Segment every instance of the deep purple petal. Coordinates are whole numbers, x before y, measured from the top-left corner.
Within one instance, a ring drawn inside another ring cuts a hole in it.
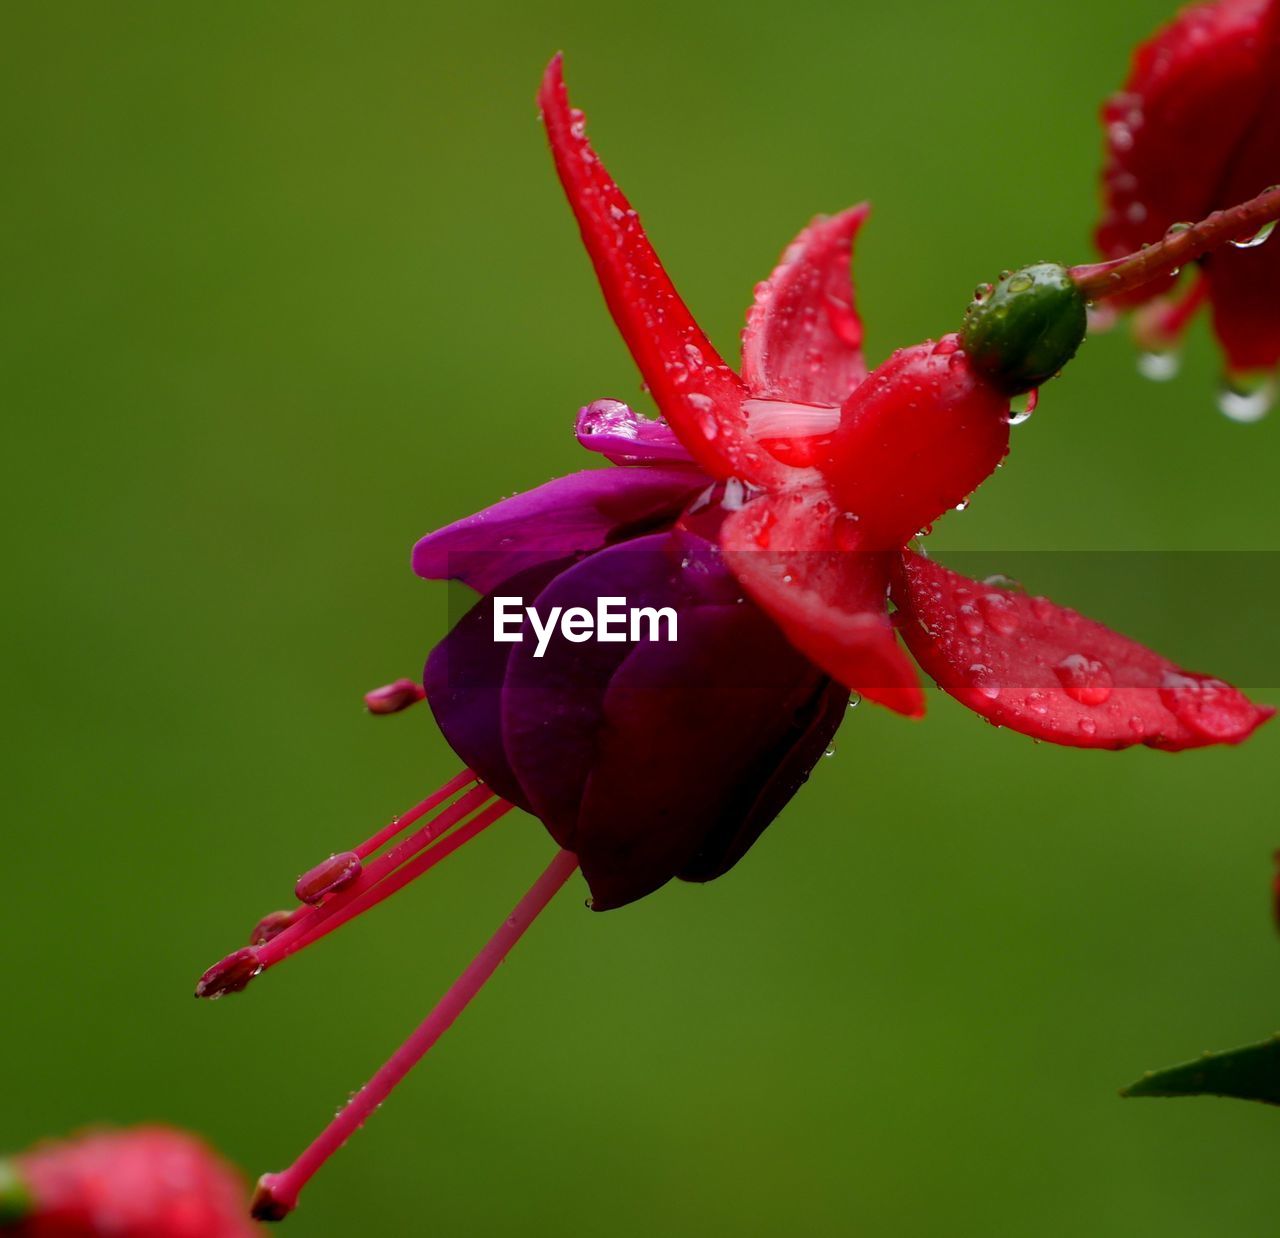
[[[685,502],[708,483],[692,467],[649,467],[589,470],[562,477],[498,503],[424,537],[413,547],[413,571],[427,579],[459,579],[481,593],[489,593],[504,580],[539,564],[596,550],[634,530],[645,530],[673,522]]]
[[[580,445],[589,450],[599,453],[616,465],[628,465],[662,463],[681,463],[693,466],[692,458],[665,422],[645,418],[620,401],[601,398],[580,409],[576,420],[575,433]]]
[[[593,763],[603,714],[603,698],[610,679],[633,648],[630,642],[570,642],[557,632],[540,659],[531,640],[513,646],[503,690],[502,720],[504,744],[511,766],[534,810],[562,846],[572,848],[582,791]],[[572,566],[533,599],[524,597],[546,619],[554,606],[595,608],[600,597],[623,597],[631,607],[675,607],[683,623],[684,612],[703,598],[723,598],[725,589],[737,591],[735,580],[720,565],[715,547],[671,533],[660,533],[608,548]],[[693,553],[700,546],[706,560]]]
[[[498,795],[528,810],[529,806],[507,759],[502,740],[501,719],[501,693],[512,645],[493,641],[493,599],[496,594],[535,597],[569,562],[562,561],[536,567],[500,584],[494,593],[479,599],[429,655],[422,675],[426,698],[444,738],[463,763],[478,774]],[[527,619],[523,627],[528,638]]]
[[[683,615],[677,643],[641,643],[621,665],[605,692],[595,755],[582,800],[574,843],[597,910],[607,910],[645,896],[683,870],[703,880],[727,869],[749,846],[805,778],[835,729],[846,696],[800,655],[773,624],[749,602],[736,605],[698,607]]]
[[[710,881],[724,874],[740,860],[808,779],[815,764],[829,748],[830,744],[846,713],[850,695],[848,689],[832,680],[825,680],[806,707],[797,714],[794,726],[782,738],[776,749],[757,762],[764,781],[758,787],[754,800],[741,816],[730,815],[678,875],[683,880],[698,882]]]

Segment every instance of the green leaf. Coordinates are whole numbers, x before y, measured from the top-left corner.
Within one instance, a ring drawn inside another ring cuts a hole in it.
[[[1212,1095],[1252,1100],[1280,1106],[1280,1032],[1266,1041],[1220,1052],[1207,1052],[1198,1059],[1156,1071],[1147,1072],[1142,1078],[1121,1091],[1124,1097],[1167,1097],[1197,1095]]]

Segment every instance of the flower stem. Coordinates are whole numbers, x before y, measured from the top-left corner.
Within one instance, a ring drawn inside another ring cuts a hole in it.
[[[1069,274],[1087,300],[1094,301],[1132,291],[1158,278],[1172,273],[1209,252],[1233,241],[1240,241],[1256,235],[1262,228],[1280,218],[1280,186],[1272,186],[1254,198],[1225,210],[1212,212],[1206,219],[1180,230],[1171,230],[1162,240],[1126,257],[1103,263],[1081,265],[1070,269]]]
[[[561,850],[482,950],[416,1030],[285,1172],[263,1175],[254,1198],[253,1215],[260,1220],[282,1220],[296,1205],[299,1193],[324,1163],[355,1133],[465,1009],[534,920],[579,866],[575,854]]]

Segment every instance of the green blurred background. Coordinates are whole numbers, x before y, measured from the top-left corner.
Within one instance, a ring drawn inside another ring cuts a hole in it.
[[[856,265],[871,357],[954,326],[975,282],[1026,260],[1086,260],[1100,150],[1096,106],[1122,79],[1131,46],[1172,11],[1166,0],[883,4],[427,4],[266,3],[8,5],[3,19],[0,378],[5,406],[6,833],[0,1149],[93,1121],[162,1118],[198,1128],[254,1173],[284,1165],[429,1008],[546,860],[549,841],[528,818],[504,824],[415,891],[216,1007],[191,1001],[194,977],[287,896],[295,872],[412,803],[456,767],[425,710],[374,721],[359,706],[364,689],[416,669],[446,620],[445,589],[412,578],[407,549],[421,532],[581,462],[570,433],[573,410],[593,396],[638,397],[635,372],[604,311],[536,125],[532,95],[549,53],[565,48],[571,89],[689,301],[722,348],[732,349],[752,286],[810,214],[873,198]],[[1091,754],[1034,745],[937,698],[922,725],[862,706],[796,802],[729,879],[708,887],[673,886],[627,911],[591,917],[577,879],[424,1066],[307,1191],[292,1234],[476,1235],[1243,1235],[1272,1232],[1280,1116],[1231,1101],[1120,1102],[1114,1090],[1146,1068],[1264,1035],[1280,1024],[1280,951],[1267,919],[1277,726],[1237,751]],[[939,549],[1268,550],[1280,544],[1280,424],[1231,425],[1211,408],[1216,356],[1202,331],[1176,384],[1144,383],[1122,333],[1094,340],[1016,436],[1011,461],[933,540]],[[1176,594],[1151,600],[1169,654],[1199,666],[1205,630],[1179,630]]]

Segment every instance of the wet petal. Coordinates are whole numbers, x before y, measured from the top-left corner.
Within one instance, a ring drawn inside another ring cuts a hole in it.
[[[1222,196],[1233,153],[1261,105],[1264,76],[1260,64],[1259,20],[1264,6],[1256,0],[1224,0],[1220,3],[1191,5],[1137,50],[1128,81],[1102,109],[1109,157],[1104,173],[1105,212],[1095,238],[1104,258],[1118,258],[1160,238],[1175,223],[1196,219],[1240,199]],[[1124,300],[1140,301],[1167,291],[1171,280],[1156,280]],[[1242,195],[1251,197],[1277,178],[1271,174]]]
[[[793,645],[834,679],[866,697],[912,717],[924,712],[923,696],[910,661],[900,647],[887,614],[887,589],[893,554],[863,549],[855,518],[839,511],[824,491],[813,489],[766,495],[726,518],[720,534],[726,563],[756,602],[781,628]]]
[[[870,210],[864,203],[830,218],[818,218],[795,239],[768,280],[758,285],[743,335],[743,378],[752,396],[799,403],[841,405],[867,373],[862,353],[863,327],[854,307],[850,263],[853,239]]]
[[[412,559],[414,572],[427,579],[459,579],[484,594],[506,579],[537,564],[596,550],[632,530],[672,522],[690,497],[706,486],[706,479],[692,469],[678,465],[622,469],[595,469],[571,474],[505,500],[423,537],[415,546]]]
[[[1172,751],[1218,743],[1239,743],[1275,711],[1255,705],[1236,689],[1216,679],[1184,671],[1155,652],[1075,612],[1047,600],[975,582],[916,554],[905,554],[894,587],[902,635],[923,669],[949,694],[995,724],[1067,746],[1115,749],[1140,744]]]
[[[761,484],[784,475],[786,467],[758,447],[747,433],[742,401],[746,392],[741,380],[722,360],[680,298],[648,240],[637,215],[588,142],[583,114],[569,105],[560,55],[549,64],[538,99],[557,169],[613,317],[664,417],[698,463],[715,478],[735,476]]]
[[[824,714],[823,746],[814,750],[812,735],[797,764],[787,762],[793,748],[804,741],[829,684],[756,608],[747,603],[688,608],[683,614],[677,643],[640,642],[621,664],[604,693],[591,773],[585,785],[574,843],[598,911],[618,906],[648,894],[700,858],[705,879],[726,868],[750,845],[808,774],[840,719]],[[788,768],[776,788],[767,788],[782,764]]]
[[[663,422],[640,416],[624,403],[610,399],[599,399],[581,409],[576,420],[575,433],[580,445],[589,450],[600,453],[613,463],[622,466],[640,464],[693,464],[692,459],[672,430]]]

